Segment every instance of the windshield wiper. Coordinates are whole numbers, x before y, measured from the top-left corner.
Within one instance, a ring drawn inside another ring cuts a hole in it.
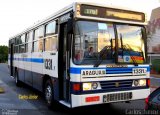
[[[133,63],[135,66],[138,66],[138,63],[136,62],[135,58],[131,55],[132,48],[127,44],[126,45],[123,45],[123,49],[125,49],[126,51],[128,51],[129,56],[129,54],[133,62]],[[127,47],[128,46],[128,48]],[[129,50],[129,51],[128,50]]]
[[[105,46],[99,53],[99,58],[94,65],[94,67],[97,67],[103,62],[105,54],[109,53],[108,52],[108,49],[110,49],[110,46]]]

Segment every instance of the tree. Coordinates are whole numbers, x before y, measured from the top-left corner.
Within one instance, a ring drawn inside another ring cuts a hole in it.
[[[0,63],[3,63],[7,61],[8,59],[8,46],[3,45],[3,47],[1,44],[0,49]]]

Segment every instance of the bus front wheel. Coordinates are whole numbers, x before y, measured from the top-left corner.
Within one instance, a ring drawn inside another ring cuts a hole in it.
[[[51,81],[52,80],[47,80],[45,84],[45,99],[47,103],[47,106],[50,108],[52,108],[54,100],[53,93],[53,87]]]

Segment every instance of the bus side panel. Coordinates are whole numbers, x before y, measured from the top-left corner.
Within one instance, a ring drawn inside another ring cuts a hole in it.
[[[53,86],[54,95],[54,99],[58,101],[59,99],[59,88],[58,73],[58,53],[57,49],[55,49],[51,51],[44,51],[43,54],[44,64],[43,69],[43,73],[51,78]],[[51,36],[54,37],[56,40],[57,36],[56,36]],[[53,45],[55,45],[54,43]]]
[[[26,57],[24,67],[25,65],[25,83],[31,86],[33,86],[33,83],[32,78],[33,80],[32,75],[32,69],[31,64],[32,66],[31,57],[31,53],[26,53]]]
[[[24,81],[24,75],[22,71],[22,69],[25,69],[20,67],[23,67],[20,65],[21,61],[20,63],[21,57],[20,59],[20,54],[16,53],[15,55],[14,53],[14,59],[13,63],[14,69],[14,76],[16,71],[18,72],[18,76],[20,81]]]
[[[24,72],[25,70],[21,68],[19,68],[18,71],[18,76],[20,81],[24,82]]]
[[[32,79],[32,74],[31,70],[26,70],[26,67],[25,70],[25,83],[31,86],[33,86]]]
[[[44,91],[42,89],[43,78],[43,74],[32,72],[33,78],[33,87],[38,90],[40,91]]]
[[[25,70],[24,65],[24,61],[23,54],[19,54],[19,59],[18,57],[19,63],[19,67],[18,72],[19,76],[19,80],[23,82],[25,81],[25,76],[24,78],[25,74],[25,72],[24,68]]]
[[[44,67],[43,61],[43,57],[42,52],[33,52],[32,55],[32,60],[31,58],[32,65],[31,63],[32,69],[33,83],[33,87],[41,91],[42,91],[42,87],[43,75],[44,75],[43,72],[43,65]]]
[[[58,77],[58,52],[54,50],[55,51],[43,52],[44,65],[43,68],[43,73],[51,77],[59,78]],[[56,35],[55,38],[57,37]]]

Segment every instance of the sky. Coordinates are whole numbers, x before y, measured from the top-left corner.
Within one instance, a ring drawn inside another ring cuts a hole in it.
[[[80,1],[81,2],[88,2],[99,3],[99,4],[119,6],[129,8],[135,10],[146,12],[148,16],[148,21],[150,18],[150,17],[152,9],[159,7],[160,7],[160,0],[0,0],[0,45],[8,45],[8,39],[13,36],[21,32],[27,28],[31,26],[41,20],[53,14],[64,7],[74,2]]]

